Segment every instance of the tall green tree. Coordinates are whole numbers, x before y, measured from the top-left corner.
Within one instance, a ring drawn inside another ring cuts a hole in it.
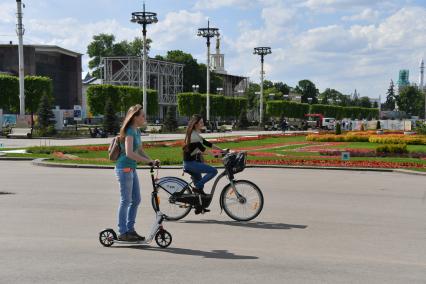
[[[319,103],[322,104],[326,105],[327,104],[338,104],[343,101],[342,100],[344,95],[340,92],[334,89],[328,88],[325,91],[320,94],[319,95]]]
[[[91,59],[89,62],[89,68],[93,70],[93,75],[99,78],[100,76],[99,66],[100,66],[101,57],[114,56],[141,56],[142,53],[143,41],[141,38],[137,37],[132,41],[129,42],[125,40],[117,43],[115,41],[115,35],[102,33],[101,34],[93,36],[93,41],[88,45],[87,49],[87,53]],[[147,39],[147,50],[149,53],[150,46],[152,39]]]
[[[48,96],[48,97],[51,102],[53,98],[52,93],[52,81],[49,77],[33,76],[25,76],[25,102],[26,110],[31,116],[31,127],[34,127],[34,119],[33,117],[40,103],[41,99],[44,95]]]
[[[372,104],[371,106],[371,102],[369,98],[365,96],[360,98],[359,106],[362,107],[367,108],[371,108]]]
[[[113,104],[111,100],[112,99],[108,99],[105,105],[104,116],[103,125],[104,129],[107,133],[114,134],[114,135],[118,132],[119,128],[119,121],[117,116],[116,115]]]
[[[173,132],[177,130],[178,124],[176,118],[176,111],[174,107],[170,106],[167,108],[167,112],[166,117],[164,122],[164,126],[166,131]]]
[[[394,86],[393,80],[391,80],[390,83],[389,87],[386,94],[386,100],[384,104],[384,109],[386,110],[393,111],[395,108],[395,104],[396,98]]]
[[[425,100],[424,96],[420,90],[415,86],[406,86],[400,90],[399,95],[396,100],[400,110],[405,112],[409,115],[424,117],[424,108]]]
[[[302,103],[309,103],[309,98],[313,99],[312,100],[311,102],[312,104],[316,104],[318,103],[318,99],[319,91],[316,87],[314,83],[309,80],[301,80],[302,81],[299,81],[297,87],[296,85],[295,91],[301,95],[301,99]]]
[[[55,117],[52,110],[52,99],[46,94],[44,94],[41,99],[39,105],[37,113],[38,115],[37,127],[39,130],[41,136],[44,136],[54,134],[54,127],[55,121],[54,119]]]

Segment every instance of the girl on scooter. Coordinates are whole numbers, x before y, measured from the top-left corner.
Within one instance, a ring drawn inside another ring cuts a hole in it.
[[[138,177],[136,170],[138,162],[147,163],[159,164],[160,160],[152,160],[143,150],[141,139],[141,133],[139,129],[145,122],[145,115],[143,111],[142,106],[138,104],[129,108],[120,130],[119,138],[121,151],[115,167],[115,172],[120,188],[120,203],[118,211],[118,223],[119,233],[118,240],[123,241],[143,241],[145,238],[137,234],[134,227],[138,206],[141,200],[140,189]]]
[[[203,189],[205,184],[210,180],[215,177],[218,171],[213,167],[204,163],[203,155],[206,151],[213,155],[215,153],[206,149],[206,147],[213,148],[223,152],[223,150],[215,145],[204,139],[200,134],[204,124],[202,117],[199,115],[193,115],[187,127],[183,150],[184,169],[189,172],[190,172],[193,178],[195,188],[192,190],[196,193],[204,195],[206,194]],[[210,211],[206,209],[203,211],[207,212]],[[203,177],[202,174],[206,174]]]

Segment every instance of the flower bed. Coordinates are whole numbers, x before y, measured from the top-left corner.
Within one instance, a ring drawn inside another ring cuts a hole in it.
[[[311,134],[306,137],[307,142],[308,141],[321,142],[368,142],[369,136],[367,135],[362,135],[348,134],[344,135],[326,134],[325,135]]]
[[[426,169],[426,165],[410,162],[403,162],[399,163],[395,162],[371,161],[352,161],[330,160],[319,160],[297,159],[286,160],[248,160],[246,164],[257,165],[279,165],[302,166],[330,167],[349,167],[372,168],[422,168]]]
[[[322,156],[341,156],[343,152],[349,152],[351,157],[375,157],[376,155],[376,151],[369,149],[329,149],[325,150],[322,150],[318,153]]]
[[[389,135],[372,135],[370,136],[368,141],[372,143],[393,144],[400,144],[405,143],[403,144],[418,145],[426,145],[426,136],[424,135],[412,135],[408,136],[399,134],[393,134]]]

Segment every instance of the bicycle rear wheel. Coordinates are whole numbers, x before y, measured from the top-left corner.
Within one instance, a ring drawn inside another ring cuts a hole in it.
[[[163,177],[158,181],[157,186],[158,186],[157,197],[158,198],[160,211],[166,215],[168,220],[172,220],[172,221],[181,219],[188,215],[191,210],[191,205],[185,203],[179,202],[175,202],[172,195],[178,193],[189,194],[190,192],[188,183],[184,180],[180,179],[176,177]],[[152,205],[155,209],[153,197],[151,198]]]
[[[223,190],[221,196],[221,200],[225,213],[231,218],[237,221],[249,221],[257,217],[261,212],[263,208],[264,202],[263,194],[257,185],[249,181],[245,180],[239,180],[234,182],[235,188],[241,197],[238,197],[230,183]]]

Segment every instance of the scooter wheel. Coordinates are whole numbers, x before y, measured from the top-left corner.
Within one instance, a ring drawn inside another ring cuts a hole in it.
[[[155,240],[158,246],[162,248],[167,248],[172,242],[172,236],[168,231],[164,230],[161,230],[157,232],[155,236]]]
[[[117,237],[115,232],[111,229],[107,229],[100,232],[99,236],[99,240],[102,245],[106,247],[109,247],[113,245],[114,241]]]

